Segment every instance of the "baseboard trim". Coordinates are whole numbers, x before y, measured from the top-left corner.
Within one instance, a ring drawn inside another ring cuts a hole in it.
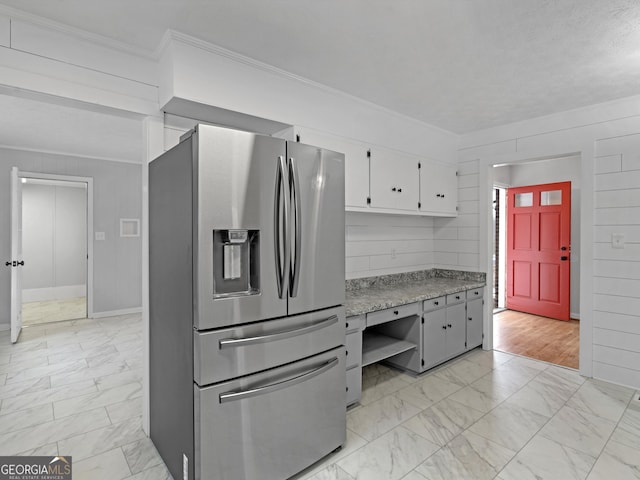
[[[99,312],[95,312],[90,315],[90,318],[96,319],[109,317],[125,315],[141,313],[142,311],[142,307],[133,308]]]
[[[71,298],[86,297],[86,284],[81,284],[79,285],[74,285],[54,287],[35,288],[29,289],[23,289],[22,294],[22,299],[23,303],[66,299]]]

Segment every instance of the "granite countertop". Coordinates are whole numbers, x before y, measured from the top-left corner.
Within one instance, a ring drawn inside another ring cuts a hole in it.
[[[345,308],[347,317],[426,300],[470,289],[482,287],[486,284],[486,277],[484,273],[436,269],[351,280],[346,281],[346,297]]]

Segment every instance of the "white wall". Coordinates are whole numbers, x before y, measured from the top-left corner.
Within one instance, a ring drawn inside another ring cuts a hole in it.
[[[458,216],[453,218],[434,218],[434,233],[435,237],[434,250],[434,263],[436,267],[461,270],[482,271],[479,264],[479,237],[480,233],[478,212],[480,207],[479,202],[478,171],[479,165],[477,160],[458,164]]]
[[[502,186],[514,187],[567,181],[571,182],[571,236],[570,277],[571,281],[570,288],[570,310],[571,318],[579,318],[580,308],[580,227],[581,160],[579,156],[568,157],[513,165],[494,167],[494,182]]]
[[[86,286],[87,262],[87,188],[33,183],[24,183],[22,187],[23,227],[22,233],[24,266],[23,271],[23,302],[38,301],[83,296]]]
[[[94,230],[105,233],[105,241],[94,241],[94,288],[93,305],[95,314],[99,314],[141,308],[141,237],[121,238],[119,234],[119,218],[141,218],[141,165],[14,150],[0,149],[0,185],[9,185],[10,168],[15,165],[22,171],[94,177]],[[10,238],[9,219],[10,192],[8,188],[0,188],[0,225],[6,226],[0,229],[0,258],[10,258]],[[10,269],[1,269],[0,274],[0,324],[9,324],[10,292]]]
[[[640,97],[632,97],[618,101],[494,128],[462,136],[459,160],[462,169],[477,171],[477,176],[464,183],[478,188],[479,208],[475,216],[480,228],[480,236],[477,242],[479,254],[475,268],[489,271],[492,246],[490,207],[494,165],[524,162],[579,155],[580,161],[580,260],[580,372],[586,375],[638,388],[640,383],[640,278],[637,273],[640,269],[640,167],[640,142]],[[614,249],[611,240],[611,233],[625,233],[625,248]],[[453,221],[448,226],[457,230],[464,227]],[[436,220],[436,239],[441,226]],[[489,307],[485,314],[490,317]]]
[[[346,239],[346,275],[347,279],[427,269],[433,268],[433,249],[434,245],[433,218],[413,216],[363,213],[347,212],[345,229]]]

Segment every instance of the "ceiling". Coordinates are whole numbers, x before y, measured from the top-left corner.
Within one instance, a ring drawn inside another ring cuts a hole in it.
[[[113,39],[151,54],[156,50],[165,31],[170,28],[185,33],[348,93],[422,121],[459,134],[634,95],[640,94],[640,0],[209,0],[0,0],[1,4]]]

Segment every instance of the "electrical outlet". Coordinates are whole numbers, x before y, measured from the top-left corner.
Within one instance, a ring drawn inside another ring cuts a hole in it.
[[[612,232],[611,237],[612,248],[621,249],[625,248],[625,235],[621,233],[613,233]]]

